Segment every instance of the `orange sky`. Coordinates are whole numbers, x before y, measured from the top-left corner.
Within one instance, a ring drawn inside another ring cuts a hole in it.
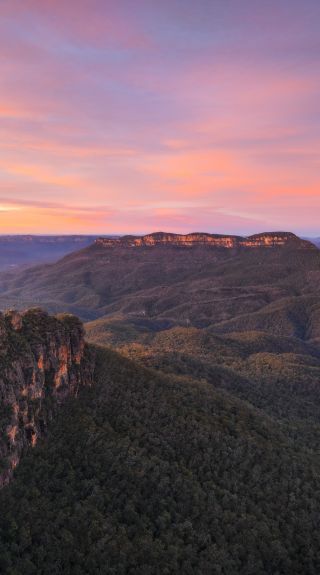
[[[145,233],[161,229],[180,232],[200,231],[247,234],[265,230],[288,229],[301,234],[320,235],[318,216],[320,207],[319,124],[320,3],[315,0],[272,0],[267,3],[252,0],[217,2],[185,0],[138,0],[134,5],[129,1],[78,0],[65,3],[48,0],[12,0],[0,4],[0,233]]]

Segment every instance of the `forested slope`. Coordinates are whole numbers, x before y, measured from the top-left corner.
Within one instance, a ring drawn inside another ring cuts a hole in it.
[[[3,575],[102,574],[126,575],[161,574],[211,575],[318,574],[320,567],[319,507],[320,503],[320,464],[312,450],[297,444],[274,419],[204,382],[196,383],[182,377],[165,376],[142,368],[110,351],[100,349],[98,353],[94,387],[82,389],[78,398],[65,405],[46,439],[26,456],[16,472],[15,480],[0,493],[0,568]]]

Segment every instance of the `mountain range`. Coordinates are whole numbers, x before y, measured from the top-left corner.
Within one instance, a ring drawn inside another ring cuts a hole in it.
[[[320,568],[320,453],[320,251],[314,244],[287,232],[264,233],[246,238],[197,233],[187,235],[156,233],[141,237],[99,238],[91,245],[68,255],[56,262],[0,274],[0,308],[41,306],[45,310],[11,311],[0,316],[1,405],[0,472],[4,486],[0,492],[0,571],[5,575],[66,573],[72,575],[179,575],[318,575]],[[71,311],[86,321],[84,327]]]
[[[267,328],[275,314],[283,319],[276,329],[283,335],[303,335],[310,339],[318,337],[317,316],[317,299],[320,271],[320,252],[314,245],[291,234],[278,234],[262,234],[263,247],[238,247],[224,247],[197,243],[191,248],[187,249],[171,242],[135,248],[128,247],[127,240],[98,240],[90,246],[67,256],[55,263],[30,268],[19,272],[5,273],[0,276],[0,306],[4,309],[12,307],[19,309],[39,305],[51,312],[71,312],[88,321],[100,318],[123,320],[155,330],[180,325],[193,325],[197,327],[215,326],[218,331],[229,330],[232,321],[233,329],[243,321],[250,322],[250,328]],[[280,237],[283,243],[279,246],[265,247],[265,237],[269,243]]]

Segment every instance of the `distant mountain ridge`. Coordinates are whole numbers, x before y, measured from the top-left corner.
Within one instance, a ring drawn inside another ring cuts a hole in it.
[[[117,239],[102,239],[83,249],[72,253],[54,263],[0,275],[0,309],[16,308],[23,309],[40,305],[52,313],[64,311],[78,315],[84,322],[108,315],[120,314],[126,317],[137,317],[172,325],[184,325],[187,320],[199,328],[232,320],[241,314],[244,318],[279,299],[314,294],[318,289],[320,274],[320,252],[313,244],[290,233],[279,232],[249,237],[249,248],[238,244],[233,249],[214,243],[202,244],[199,239],[221,239],[209,234],[199,234],[184,236],[169,234],[153,234],[146,236],[131,248],[134,236]],[[191,237],[195,243],[182,243],[183,239]],[[303,321],[304,328],[298,331],[310,332]],[[316,332],[312,329],[312,337],[320,337]],[[255,321],[261,324],[260,315]],[[312,326],[316,320],[313,312]],[[255,322],[251,329],[259,327]],[[280,243],[275,245],[276,237]]]
[[[314,244],[319,248],[320,248],[320,237],[317,237],[313,238],[303,238],[310,241]]]
[[[233,235],[223,235],[198,232],[187,234],[180,234],[161,232],[157,232],[141,236],[137,236],[129,235],[118,238],[97,238],[94,244],[108,248],[125,247],[129,248],[136,247],[172,246],[179,247],[189,247],[203,246],[229,248],[250,248],[265,247],[269,248],[278,247],[287,247],[316,249],[313,243],[300,238],[293,233],[280,231],[281,232],[266,232],[245,237]]]

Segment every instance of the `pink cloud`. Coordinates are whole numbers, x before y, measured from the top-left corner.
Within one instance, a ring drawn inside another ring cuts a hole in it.
[[[239,231],[245,228],[258,232],[257,226],[300,229],[302,212],[307,226],[317,227],[315,213],[320,207],[319,147],[320,135],[317,121],[320,83],[314,67],[292,55],[295,41],[304,41],[311,54],[314,48],[313,29],[306,15],[300,23],[295,14],[289,30],[284,25],[290,14],[283,6],[279,13],[265,7],[259,11],[239,8],[232,2],[231,16],[223,7],[186,2],[183,11],[179,2],[108,2],[83,0],[66,3],[43,0],[11,1],[0,4],[0,66],[1,80],[0,111],[0,189],[6,199],[10,194],[21,202],[21,229],[38,230],[41,225],[51,230],[102,231],[152,231],[152,227],[188,231],[196,229]],[[218,10],[224,27],[215,28],[214,10]],[[262,30],[275,22],[270,39]],[[8,212],[5,226],[16,225]],[[302,27],[305,32],[296,40],[296,31]],[[43,210],[43,221],[39,222],[39,210]]]

